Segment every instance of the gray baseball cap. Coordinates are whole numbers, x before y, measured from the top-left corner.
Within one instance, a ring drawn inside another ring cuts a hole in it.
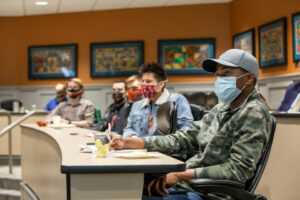
[[[222,54],[219,58],[220,59],[214,59],[208,58],[210,59],[205,59],[202,64],[204,70],[205,70],[209,72],[216,72],[216,68],[217,64],[219,64],[230,67],[239,67],[249,72],[253,73],[256,79],[258,79],[259,74],[259,70],[257,61],[255,57],[249,53],[243,50],[237,49],[230,49]]]

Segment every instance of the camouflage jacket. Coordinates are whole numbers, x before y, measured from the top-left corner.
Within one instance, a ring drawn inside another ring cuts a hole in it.
[[[261,102],[257,92],[254,89],[239,107],[233,110],[227,105],[221,103],[216,105],[209,113],[204,116],[202,120],[193,122],[188,129],[178,131],[174,134],[166,136],[143,137],[144,147],[151,151],[158,151],[166,154],[183,153],[193,156],[185,162],[187,169],[194,169],[195,178],[200,178],[221,179],[232,180],[244,183],[253,176],[256,169],[256,165],[260,158],[268,138],[271,126],[270,115],[265,105]],[[193,190],[186,182],[178,182],[176,187]],[[228,197],[218,197],[209,193],[209,199],[231,199]]]

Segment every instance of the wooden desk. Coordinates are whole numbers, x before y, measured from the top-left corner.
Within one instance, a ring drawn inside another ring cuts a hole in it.
[[[289,200],[298,200],[300,195],[299,189],[300,187],[300,178],[299,174],[300,164],[300,114],[298,113],[293,114],[285,113],[270,113],[276,117],[277,123],[274,139],[271,152],[266,168],[257,188],[255,193],[260,193],[267,197],[268,199],[273,200],[280,200],[284,199]]]
[[[174,171],[185,171],[185,164],[182,162],[162,154],[161,153],[159,158],[147,159],[132,159],[110,158],[94,158],[92,154],[86,153],[80,153],[78,144],[83,144],[89,142],[93,142],[92,138],[85,137],[84,135],[95,131],[87,129],[73,128],[56,129],[45,127],[38,127],[34,124],[21,125],[22,129],[22,179],[34,192],[40,199],[47,200],[53,200],[68,199],[77,200],[87,199],[91,200],[96,199],[141,199],[144,179],[144,173],[166,173]],[[26,194],[22,193],[22,198],[26,199]],[[78,135],[70,135],[70,133],[78,133]]]
[[[12,138],[12,154],[15,155],[21,155],[21,130],[19,126],[17,126],[11,130]],[[0,128],[2,129],[9,125],[9,119],[8,112],[11,118],[11,122],[15,121],[24,115],[24,113],[16,113],[10,112],[0,111]],[[48,114],[48,112],[44,110],[37,110],[34,114],[24,121],[24,123],[33,123],[37,121],[44,120],[45,118]],[[8,133],[5,133],[4,135],[0,137],[0,155],[8,155]]]

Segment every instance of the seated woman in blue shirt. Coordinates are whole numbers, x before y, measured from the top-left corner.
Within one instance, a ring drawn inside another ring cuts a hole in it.
[[[155,63],[145,65],[141,67],[142,81],[142,92],[144,99],[138,101],[133,104],[127,121],[127,125],[123,132],[123,136],[126,137],[136,136],[138,137],[149,136],[153,135],[155,131],[157,126],[156,121],[156,113],[159,106],[167,101],[173,101],[177,102],[178,107],[177,112],[177,129],[188,128],[190,124],[193,120],[193,118],[189,104],[185,97],[183,95],[174,93],[170,93],[165,87],[167,80],[166,74],[162,67]]]
[[[55,109],[59,104],[60,103],[66,101],[67,101],[66,92],[66,86],[64,84],[58,83],[57,85],[56,83],[55,89],[56,93],[56,97],[49,100],[44,109],[48,111],[51,111]]]

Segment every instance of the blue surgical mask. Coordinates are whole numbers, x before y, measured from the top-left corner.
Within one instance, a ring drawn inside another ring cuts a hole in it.
[[[244,86],[241,90],[236,87],[236,80],[245,75],[244,73],[243,75],[242,75],[238,77],[220,77],[218,76],[216,81],[215,84],[215,92],[219,100],[226,104],[228,104],[232,102],[241,92],[246,86]]]

